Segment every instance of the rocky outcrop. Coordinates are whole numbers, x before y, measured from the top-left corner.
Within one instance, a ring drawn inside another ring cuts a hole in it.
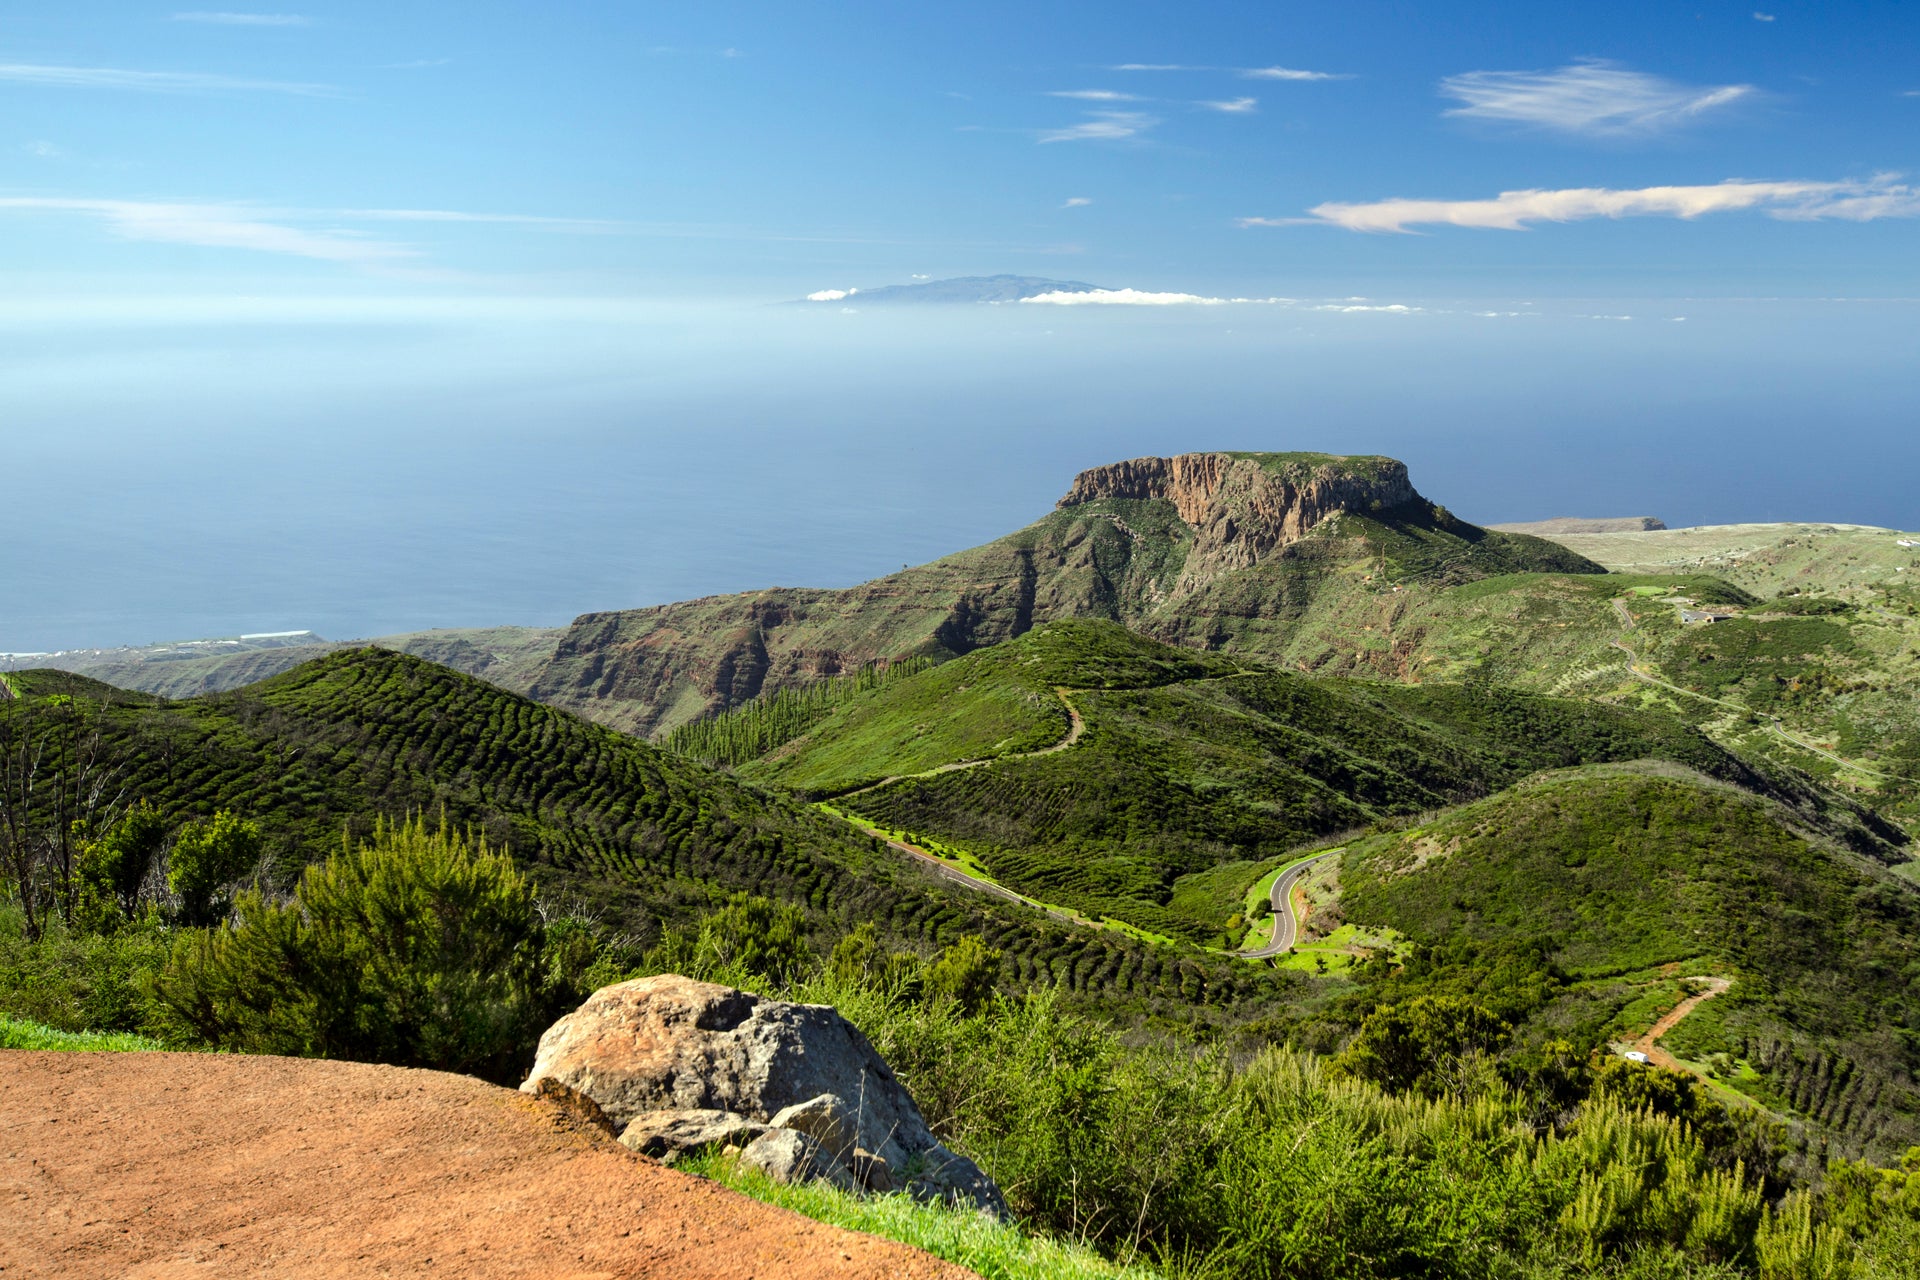
[[[605,987],[545,1032],[525,1092],[575,1091],[596,1103],[630,1148],[663,1155],[715,1146],[738,1146],[773,1177],[825,1179],[874,1191],[905,1189],[921,1199],[970,1205],[997,1217],[1006,1211],[999,1190],[973,1162],[946,1149],[932,1134],[912,1097],[860,1032],[830,1007],[775,1001],[729,987],[665,975]]]
[[[1196,536],[1173,593],[1175,597],[1198,588],[1221,574],[1249,566],[1298,541],[1326,519],[1342,512],[1375,513],[1419,500],[1403,463],[1383,457],[1345,458],[1328,455],[1203,453],[1137,459],[1083,471],[1056,507],[1064,509],[1109,499],[1162,500],[1170,502]]]

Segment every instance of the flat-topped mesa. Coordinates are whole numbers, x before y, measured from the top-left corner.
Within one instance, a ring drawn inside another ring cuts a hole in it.
[[[1314,453],[1243,453],[1213,452],[1135,459],[1083,471],[1056,507],[1066,508],[1104,499],[1158,499],[1172,502],[1181,519],[1196,531],[1200,545],[1238,544],[1253,555],[1296,541],[1322,521],[1338,512],[1374,512],[1417,500],[1404,463],[1380,456],[1345,457]]]

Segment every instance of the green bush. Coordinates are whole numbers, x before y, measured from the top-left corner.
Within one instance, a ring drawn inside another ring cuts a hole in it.
[[[1712,1126],[1661,1112],[1662,1105],[1706,1122],[1716,1108],[1651,1068],[1633,1067],[1649,1080],[1602,1071],[1610,1085],[1573,1106],[1559,1125],[1539,1125],[1530,1101],[1496,1079],[1480,1078],[1471,1096],[1420,1096],[1421,1078],[1473,1078],[1460,1067],[1423,1062],[1399,1095],[1286,1048],[1241,1057],[1177,1042],[1136,1043],[1066,1012],[1052,993],[995,1002],[967,1015],[955,1002],[918,1003],[825,973],[788,994],[834,1005],[862,1028],[913,1092],[938,1134],[991,1172],[1028,1231],[1091,1243],[1115,1261],[1142,1259],[1183,1280],[1369,1280],[1413,1276],[1450,1280],[1561,1280],[1575,1276],[1693,1280],[1843,1275],[1816,1269],[1842,1255],[1840,1209],[1769,1210],[1760,1180],[1724,1156]],[[1400,1008],[1410,1041],[1443,1058],[1453,1043],[1471,1060],[1500,1029],[1483,1010],[1430,1001],[1415,1016]],[[1911,1267],[1895,1212],[1874,1212],[1870,1247]],[[1913,1273],[1882,1269],[1853,1271],[1856,1280]]]
[[[254,890],[240,896],[233,925],[181,933],[153,988],[170,1028],[210,1044],[245,1051],[348,1058],[471,1072],[503,1079],[514,1076],[542,1015],[539,981],[542,941],[531,885],[508,859],[443,827],[432,831],[419,819],[399,827],[379,826],[371,842],[307,869],[289,902],[275,905]]]
[[[64,926],[55,915],[38,941],[27,938],[22,908],[11,903],[0,906],[0,1011],[65,1032],[151,1032],[153,1028],[144,983],[166,958],[169,943],[160,927],[149,918],[107,935]]]
[[[189,926],[208,926],[225,914],[229,904],[226,894],[233,884],[255,869],[262,853],[259,826],[222,809],[210,821],[189,823],[176,834],[169,860],[168,889],[177,898],[180,919]]]
[[[983,939],[976,935],[965,935],[945,951],[926,969],[925,990],[934,999],[950,999],[965,1013],[976,1013],[989,1002],[994,994],[1002,957],[999,951],[988,948]]]
[[[141,892],[149,872],[161,856],[169,831],[169,823],[148,803],[144,801],[132,808],[100,839],[84,847],[80,863],[80,900],[77,918],[84,926],[95,930],[110,929],[136,916]]]

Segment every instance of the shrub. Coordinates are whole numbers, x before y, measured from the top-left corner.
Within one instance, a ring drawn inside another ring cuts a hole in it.
[[[985,1006],[994,995],[1002,954],[987,947],[983,939],[976,935],[966,935],[944,951],[926,971],[925,985],[928,996],[935,999],[951,999],[963,1013],[975,1013]]]
[[[208,926],[225,914],[228,908],[227,889],[258,866],[262,841],[257,825],[222,809],[210,821],[189,823],[177,833],[170,856],[167,882],[169,891],[177,897],[180,920],[190,926]]]
[[[275,905],[253,890],[240,896],[232,925],[184,932],[176,941],[153,989],[170,1025],[214,1045],[247,1051],[337,1057],[473,1072],[503,1079],[516,1075],[519,1055],[537,1031],[541,932],[530,884],[506,858],[443,827],[433,832],[418,820],[399,827],[378,826],[371,842],[306,870],[290,902]]]
[[[80,863],[80,902],[77,917],[85,926],[96,930],[110,928],[136,915],[142,887],[163,850],[169,830],[165,819],[148,803],[144,801],[127,812],[103,837],[84,847]]]

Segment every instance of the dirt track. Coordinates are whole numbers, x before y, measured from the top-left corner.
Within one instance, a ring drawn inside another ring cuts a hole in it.
[[[217,1055],[8,1053],[0,1060],[0,1277],[412,1276],[485,1277],[647,1277],[651,1280],[856,1277],[960,1280],[973,1274],[907,1248],[809,1221],[636,1156],[549,1103],[461,1076],[337,1062]]]

